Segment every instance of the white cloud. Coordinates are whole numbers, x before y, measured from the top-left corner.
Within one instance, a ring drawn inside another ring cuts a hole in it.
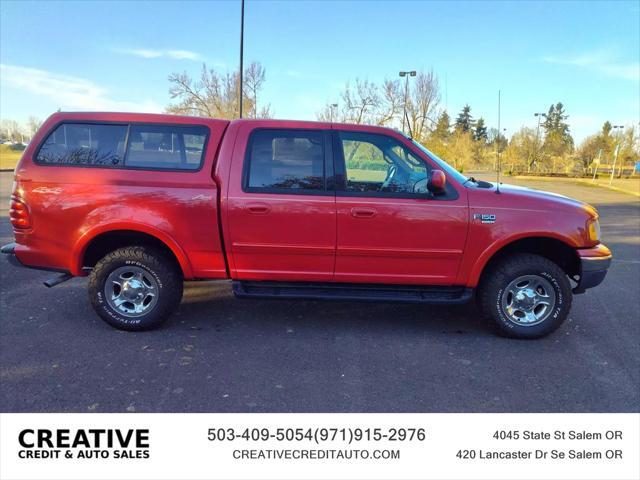
[[[201,54],[191,51],[174,49],[164,50],[140,48],[141,49],[115,49],[114,51],[121,54],[130,55],[148,59],[165,57],[180,60],[189,60],[198,61],[203,58]]]
[[[128,49],[126,50],[117,50],[118,54],[119,53],[136,56],[143,58],[156,58],[161,57],[163,53],[157,50],[143,49]]]
[[[30,94],[45,97],[64,110],[76,109],[83,110],[156,112],[162,111],[162,107],[152,100],[137,102],[118,100],[111,98],[107,89],[87,79],[54,73],[43,70],[12,65],[0,64],[0,74],[4,86],[24,91]]]
[[[202,58],[200,54],[191,51],[185,50],[168,50],[165,55],[175,59],[199,60]]]
[[[547,56],[543,57],[543,61],[552,64],[569,65],[590,69],[612,77],[635,81],[640,81],[640,62],[621,62],[613,52],[606,50],[596,50],[572,56]]]

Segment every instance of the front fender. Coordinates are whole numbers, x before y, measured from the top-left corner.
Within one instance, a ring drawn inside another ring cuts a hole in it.
[[[565,236],[557,232],[543,231],[530,231],[526,232],[520,232],[504,237],[495,240],[483,249],[476,251],[467,251],[464,256],[463,265],[460,272],[457,283],[466,285],[468,287],[475,288],[478,284],[482,273],[489,262],[495,255],[503,249],[516,241],[528,238],[544,238],[558,240],[573,248],[577,248],[579,246],[572,237]]]

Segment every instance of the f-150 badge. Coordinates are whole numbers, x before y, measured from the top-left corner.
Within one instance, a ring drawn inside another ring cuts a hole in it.
[[[484,224],[491,224],[495,223],[496,219],[496,215],[494,214],[487,214],[475,213],[473,216],[474,220],[479,220]]]

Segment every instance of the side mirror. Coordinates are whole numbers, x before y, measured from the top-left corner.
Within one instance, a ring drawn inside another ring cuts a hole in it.
[[[435,195],[444,193],[446,189],[446,178],[444,172],[441,170],[432,170],[427,186],[428,191]]]

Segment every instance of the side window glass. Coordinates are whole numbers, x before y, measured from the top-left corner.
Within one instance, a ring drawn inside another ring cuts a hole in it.
[[[382,150],[372,143],[365,141],[355,139],[351,140],[343,138],[342,142],[344,154],[346,170],[347,186],[347,191],[379,191],[381,185],[386,178],[389,165],[385,159]]]
[[[207,131],[206,127],[195,126],[131,125],[129,144],[126,159],[126,166],[153,169],[188,170],[196,170],[200,168],[203,156]]]
[[[394,139],[383,135],[352,132],[340,132],[339,134],[344,156],[346,175],[346,191],[360,193],[379,193],[391,197],[393,193],[410,194],[423,194],[427,193],[428,166],[405,147]]]
[[[246,158],[247,164],[245,185],[251,189],[281,190],[290,192],[324,190],[324,152],[323,133],[318,131],[282,130],[270,130],[258,130],[252,133]]]
[[[128,126],[124,125],[111,125],[89,124],[70,123],[59,125],[47,138],[37,154],[36,162],[44,164],[56,164],[113,167],[121,166],[124,156],[126,134]]]

